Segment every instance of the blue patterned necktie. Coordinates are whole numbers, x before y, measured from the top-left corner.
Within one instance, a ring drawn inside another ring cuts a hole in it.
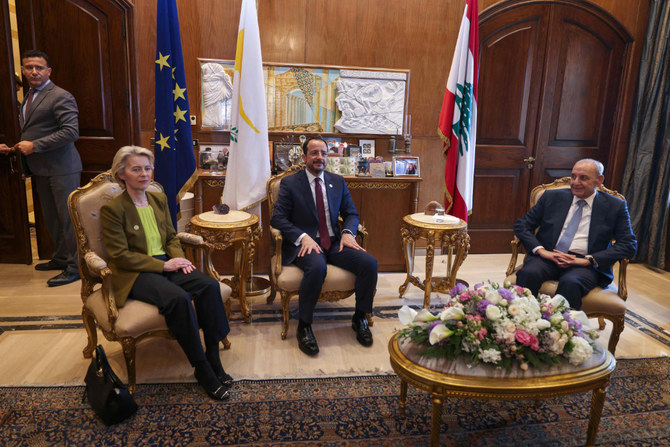
[[[568,224],[562,236],[558,242],[556,246],[556,250],[567,253],[570,247],[578,228],[581,220],[583,207],[586,203],[584,199],[577,200],[577,209]]]

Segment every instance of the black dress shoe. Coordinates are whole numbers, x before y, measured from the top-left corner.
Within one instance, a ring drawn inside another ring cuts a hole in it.
[[[194,374],[198,382],[210,397],[216,400],[227,400],[230,396],[227,386],[221,384],[219,380],[215,378],[214,374],[209,365],[203,368],[196,366]]]
[[[41,271],[60,270],[64,270],[67,266],[64,264],[59,263],[53,260],[44,263],[40,263],[35,265],[35,270]]]
[[[49,287],[55,287],[64,285],[69,284],[80,279],[79,273],[70,273],[65,271],[48,280],[47,283]]]
[[[352,319],[352,328],[356,333],[356,338],[359,343],[367,348],[373,344],[373,338],[366,319],[362,318],[360,319]]]
[[[317,342],[315,337],[312,331],[311,326],[307,326],[302,329],[298,329],[297,334],[298,344],[301,351],[308,355],[313,356],[318,354],[319,350]]]
[[[223,374],[221,374],[217,375],[217,377],[222,384],[227,388],[229,388],[232,386],[234,379],[228,374],[224,371]]]

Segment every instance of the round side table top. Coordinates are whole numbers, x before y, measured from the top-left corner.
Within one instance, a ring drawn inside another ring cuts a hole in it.
[[[240,228],[253,225],[259,223],[259,218],[254,214],[248,213],[244,211],[232,210],[226,214],[218,214],[213,211],[206,212],[193,216],[190,221],[193,225],[208,228]]]
[[[423,213],[415,213],[413,214],[404,216],[403,220],[407,224],[422,228],[434,229],[435,230],[449,230],[467,228],[467,223],[461,219],[450,215],[444,215],[444,222],[436,222],[434,216],[430,215],[426,215]]]

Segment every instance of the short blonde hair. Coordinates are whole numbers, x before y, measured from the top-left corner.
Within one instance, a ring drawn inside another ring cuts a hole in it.
[[[127,162],[129,157],[134,155],[139,156],[146,156],[149,160],[153,169],[154,160],[154,156],[152,152],[145,148],[137,146],[124,146],[118,150],[114,157],[111,169],[112,175],[116,182],[125,188],[125,181],[119,177],[119,173],[125,170],[127,166]]]

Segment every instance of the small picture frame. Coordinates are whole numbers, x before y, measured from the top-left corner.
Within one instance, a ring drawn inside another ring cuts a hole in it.
[[[200,143],[199,158],[200,169],[206,171],[226,171],[227,167],[229,152],[229,147],[228,145]]]
[[[359,146],[362,148],[360,153],[361,157],[366,158],[375,157],[375,139],[359,139]]]
[[[420,172],[419,157],[415,156],[393,156],[393,176],[403,176],[420,177]]]
[[[371,177],[385,177],[385,167],[383,161],[382,163],[376,162],[372,162],[370,163],[369,164],[369,169]]]

